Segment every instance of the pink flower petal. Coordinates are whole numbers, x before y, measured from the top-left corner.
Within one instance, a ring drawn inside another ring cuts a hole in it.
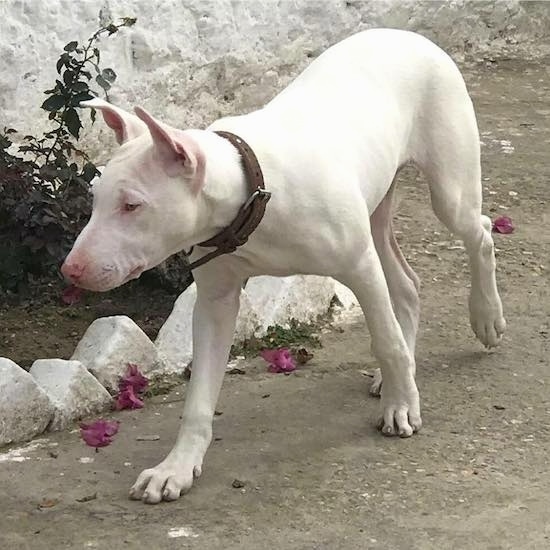
[[[289,349],[285,348],[283,348],[276,350],[262,350],[261,357],[269,363],[268,371],[274,373],[285,373],[294,371],[296,368],[296,364],[294,359],[291,354]]]
[[[87,424],[84,423],[80,424],[80,430],[81,436],[87,445],[97,448],[106,446],[112,443],[112,437],[118,432],[119,426],[119,421],[110,421],[101,419],[91,423]]]
[[[129,363],[125,376],[120,380],[119,385],[119,389],[122,391],[129,387],[132,387],[135,393],[141,393],[147,388],[149,383],[149,379],[142,374],[140,372],[137,365]]]
[[[129,385],[126,388],[120,391],[115,402],[115,410],[132,409],[138,409],[143,407],[144,405],[143,401],[136,396],[134,390],[133,386]]]
[[[81,300],[84,290],[73,285],[68,286],[62,293],[61,298],[62,302],[68,305],[73,305],[77,303]]]
[[[280,350],[274,349],[265,349],[260,352],[261,357],[266,361],[269,363],[274,363],[277,359],[280,353]]]
[[[506,216],[500,216],[493,221],[493,228],[492,226],[493,231],[498,233],[505,234],[509,234],[513,232],[515,228],[512,221],[510,217]]]

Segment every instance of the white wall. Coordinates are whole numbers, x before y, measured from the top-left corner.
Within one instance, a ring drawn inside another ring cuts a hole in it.
[[[550,3],[509,1],[461,2],[426,2],[378,0],[1,0],[0,5],[0,124],[14,127],[25,133],[37,133],[47,125],[45,114],[40,108],[44,92],[55,80],[55,63],[64,45],[72,39],[83,40],[97,29],[100,22],[123,16],[138,17],[137,25],[103,41],[101,48],[107,66],[112,66],[119,76],[110,100],[126,108],[139,103],[179,127],[203,126],[220,115],[253,109],[272,97],[314,56],[331,44],[358,30],[378,26],[406,28],[423,32],[461,60],[466,52],[473,60],[487,55],[540,56],[550,51]],[[97,140],[98,125],[85,147],[93,153],[100,153],[99,161],[107,155],[112,143],[111,138]]]

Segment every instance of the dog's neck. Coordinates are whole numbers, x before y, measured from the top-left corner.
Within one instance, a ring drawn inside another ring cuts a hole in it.
[[[194,244],[207,240],[229,225],[247,199],[249,194],[248,186],[239,154],[233,145],[227,140],[217,135],[213,131],[189,130],[189,134],[197,141],[205,156],[205,178],[198,202],[197,228],[192,239]]]

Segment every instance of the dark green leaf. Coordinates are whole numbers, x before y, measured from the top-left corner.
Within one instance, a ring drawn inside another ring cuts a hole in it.
[[[78,92],[86,92],[89,90],[89,86],[87,82],[81,81],[75,82],[72,86],[73,91]]]
[[[96,78],[96,81],[98,85],[106,91],[110,89],[111,85],[111,84],[100,75],[99,74]]]
[[[93,52],[96,58],[98,63],[100,62],[100,50],[97,48],[93,48]]]
[[[82,70],[80,74],[87,78],[89,80],[93,77],[89,71]]]
[[[115,25],[111,23],[106,28],[106,29],[109,33],[110,36],[118,31],[118,27]]]
[[[69,108],[64,114],[63,119],[70,133],[77,139],[79,138],[79,132],[82,127],[77,111],[73,108]]]
[[[90,92],[86,91],[86,92],[79,93],[74,95],[71,99],[71,105],[75,107],[79,107],[81,102],[89,100],[94,98]]]
[[[78,43],[77,41],[70,41],[64,48],[64,50],[67,52],[71,52],[77,49]]]
[[[42,104],[41,108],[47,111],[54,112],[62,108],[65,104],[65,98],[60,95],[53,95],[46,99]]]
[[[66,89],[64,83],[58,80],[56,80],[56,91],[61,94],[63,94],[64,93]]]
[[[96,110],[95,109],[91,109],[90,118],[92,122],[92,124],[95,123],[96,118],[97,114]]]
[[[57,72],[60,73],[63,66],[68,64],[70,60],[70,55],[69,57],[68,53],[63,53],[60,57],[56,64]]]
[[[75,74],[72,70],[68,69],[64,71],[63,76],[63,80],[65,84],[65,85],[69,85],[74,78]]]
[[[105,68],[101,73],[102,78],[108,82],[112,84],[116,79],[117,76],[113,69],[109,68]]]
[[[122,17],[123,25],[126,26],[132,26],[136,23],[137,19],[138,18],[125,17],[123,19]]]
[[[82,176],[86,182],[86,183],[90,183],[92,179],[95,179],[93,178],[100,175],[100,174],[96,167],[93,163],[89,162],[83,166],[82,172]]]

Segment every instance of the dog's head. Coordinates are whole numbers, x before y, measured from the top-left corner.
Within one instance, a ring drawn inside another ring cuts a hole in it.
[[[135,116],[97,98],[82,104],[100,110],[107,125],[114,131],[120,147],[106,166],[99,180],[93,187],[93,207],[90,220],[77,239],[62,267],[62,272],[66,278],[78,286],[92,290],[105,291],[121,285],[160,263],[172,254],[187,246],[196,229],[202,187],[205,179],[205,160],[203,152],[191,133],[174,129],[158,121],[143,109],[135,108]]]

